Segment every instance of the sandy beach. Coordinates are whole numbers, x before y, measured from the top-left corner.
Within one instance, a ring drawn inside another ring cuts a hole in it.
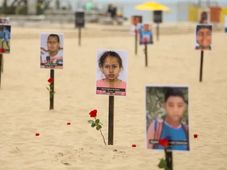
[[[12,27],[11,54],[4,54],[4,72],[2,76],[2,85],[0,92],[0,170],[123,170],[127,169],[136,170],[158,170],[157,163],[165,154],[161,151],[146,150],[145,145],[145,85],[154,84],[167,85],[165,84],[188,85],[190,98],[189,102],[190,134],[190,152],[174,152],[174,170],[225,170],[227,166],[227,149],[226,145],[227,135],[227,101],[227,68],[226,49],[227,35],[222,32],[214,32],[213,39],[212,51],[206,51],[204,61],[204,81],[199,84],[200,51],[194,50],[194,33],[189,29],[186,34],[165,34],[164,29],[159,42],[155,40],[154,45],[148,47],[149,61],[149,67],[145,68],[143,46],[139,46],[138,55],[134,55],[134,37],[125,27],[88,25],[83,32],[82,47],[78,47],[77,30],[72,27],[42,27],[36,28]],[[126,97],[115,97],[115,113],[114,146],[105,146],[99,133],[87,123],[89,110],[98,109],[98,116],[104,124],[103,131],[107,139],[108,117],[108,96],[95,94],[96,68],[96,52],[97,48],[106,48],[124,50],[128,51],[129,55],[128,82],[128,91]],[[65,34],[64,59],[64,70],[55,70],[55,111],[49,111],[49,94],[46,88],[48,86],[49,70],[39,68],[40,32],[60,32]],[[200,136],[196,139],[192,138],[194,133]],[[130,146],[136,144],[135,149]],[[40,132],[40,136],[34,135]],[[72,125],[67,125],[68,121]]]

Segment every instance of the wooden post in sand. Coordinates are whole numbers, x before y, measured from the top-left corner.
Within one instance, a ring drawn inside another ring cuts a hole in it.
[[[2,65],[3,59],[3,54],[0,54],[0,88],[1,86],[1,80],[2,70],[1,72],[2,68],[3,64]]]
[[[78,28],[78,45],[81,46],[81,29],[85,27],[85,12],[83,11],[76,11],[75,14],[75,27]]]
[[[137,55],[138,47],[138,34],[137,25],[135,25],[135,55]]]
[[[54,89],[54,81],[55,83],[54,78],[54,69],[51,69],[50,72],[50,78],[53,80],[50,85],[50,103],[49,110],[53,110],[54,108],[54,92],[55,94]]]
[[[167,151],[167,149],[165,149],[165,155],[166,163],[168,170],[173,170],[173,156],[172,151]]]
[[[203,76],[203,64],[204,56],[204,52],[205,51],[201,50],[201,54],[200,65],[200,77],[199,81],[202,82]]]
[[[0,55],[2,55],[1,59],[2,57],[1,62],[1,71],[3,74],[4,68],[4,59],[3,54]]]
[[[156,31],[157,41],[159,41],[159,23],[157,23]]]
[[[81,27],[79,27],[78,30],[78,45],[81,46]]]
[[[147,68],[148,64],[148,52],[147,47],[147,43],[146,41],[144,45],[145,45],[144,53],[145,51],[145,65]]]
[[[108,145],[113,145],[114,131],[114,96],[109,96],[109,112],[108,127]]]

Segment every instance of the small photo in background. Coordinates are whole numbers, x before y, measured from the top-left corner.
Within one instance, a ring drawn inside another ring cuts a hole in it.
[[[11,25],[7,25],[4,23],[5,24],[0,24],[0,53],[10,53],[10,47],[11,31]]]
[[[0,17],[0,24],[10,25],[10,18],[8,17]]]
[[[196,42],[195,49],[200,50],[211,50],[212,38],[212,25],[206,24],[200,24],[196,26],[195,37],[196,35],[196,40],[195,40]]]
[[[100,49],[98,50],[97,51],[97,64],[96,69],[97,67],[96,74],[96,94],[104,94],[113,96],[114,95],[126,96],[127,81],[128,67],[128,54],[126,51],[112,50],[106,50]]]
[[[202,24],[208,24],[209,22],[209,15],[208,11],[201,11],[200,15],[200,19],[199,23]]]
[[[144,24],[141,30],[140,35],[140,45],[147,44],[153,44],[153,35],[151,27],[149,24]]]
[[[189,129],[188,110],[188,106],[189,98],[188,100],[189,91],[188,87],[184,86],[146,86],[145,90],[146,92],[146,133],[147,149],[157,149],[162,150],[165,148],[159,144],[159,140],[163,139],[167,139],[170,144],[167,149],[172,150],[189,151]]]
[[[49,33],[43,33],[41,34],[41,38],[40,57],[40,64],[41,68],[60,69],[64,68],[63,67],[63,49],[64,39],[63,34]]]

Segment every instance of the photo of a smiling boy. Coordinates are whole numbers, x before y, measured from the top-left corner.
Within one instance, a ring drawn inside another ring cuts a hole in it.
[[[97,55],[97,64],[96,85],[96,94],[117,95],[125,96],[126,95],[127,75],[127,52],[123,51],[103,50],[98,50]]]
[[[41,39],[40,62],[41,68],[47,68],[56,69],[54,68],[62,69],[63,67],[63,34],[48,34],[45,33],[41,34]]]
[[[212,25],[205,24],[201,24],[196,26],[196,46],[195,48],[199,50],[211,50],[212,36]]]
[[[188,87],[175,87],[169,86],[171,87],[148,86],[146,89],[146,131],[147,149],[165,149],[159,144],[159,140],[163,139],[167,139],[170,144],[167,149],[170,150],[178,150],[185,151],[189,150],[189,139],[188,116]]]

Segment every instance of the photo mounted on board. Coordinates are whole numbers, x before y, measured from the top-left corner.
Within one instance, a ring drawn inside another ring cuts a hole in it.
[[[96,82],[96,94],[104,94],[113,96],[114,95],[126,96],[127,81],[128,57],[128,53],[124,51],[106,50],[101,50],[101,49],[97,51],[97,61]]]
[[[140,45],[147,44],[153,44],[153,34],[151,28],[152,27],[148,24],[144,24],[141,30],[140,35]]]
[[[10,25],[10,18],[8,17],[0,17],[0,24],[3,24]]]
[[[143,16],[136,15],[134,16],[132,16],[131,19],[132,29],[131,29],[135,34],[135,31],[138,33],[141,31],[143,18],[141,17]]]
[[[202,11],[200,14],[200,19],[199,23],[202,24],[208,24],[209,22],[209,13],[206,11]]]
[[[41,35],[41,39],[40,58],[40,64],[41,68],[60,69],[64,68],[63,67],[63,43],[64,39],[63,34],[47,33],[42,33]]]
[[[0,53],[10,53],[10,47],[11,31],[11,25],[7,25],[9,24],[4,21],[3,22],[5,23],[0,23]]]
[[[131,21],[132,25],[134,25],[141,24],[143,20],[142,16],[138,15],[133,16],[131,17]]]
[[[211,50],[212,36],[212,25],[206,24],[200,24],[196,26],[196,32],[195,30],[196,38],[196,42],[195,49],[200,50]]]
[[[146,94],[146,133],[147,149],[159,149],[164,150],[163,146],[159,144],[159,140],[166,139],[169,141],[169,145],[167,149],[170,150],[174,150],[189,151],[189,138],[188,115],[188,95],[189,97],[188,87],[182,86],[146,86],[145,92]]]

